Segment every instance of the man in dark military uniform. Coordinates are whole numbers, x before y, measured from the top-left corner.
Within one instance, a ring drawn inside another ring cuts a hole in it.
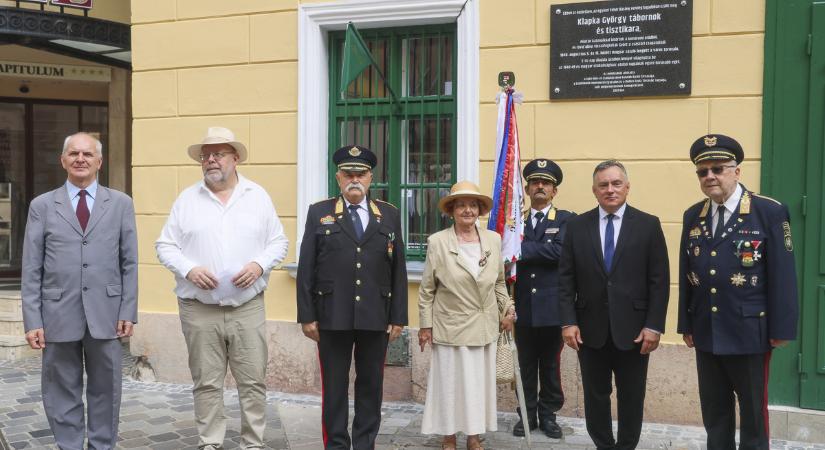
[[[342,195],[310,205],[300,252],[297,280],[297,298],[298,320],[305,335],[318,343],[323,393],[322,425],[325,449],[372,449],[380,427],[384,361],[388,341],[397,338],[407,323],[407,276],[399,212],[393,205],[369,198],[368,193],[376,160],[375,154],[365,147],[348,146],[337,149],[332,158],[338,169],[336,176]],[[348,387],[353,348],[355,357],[355,415],[352,427],[352,439],[348,433]]]
[[[517,345],[529,425],[531,429],[540,428],[549,438],[562,438],[562,430],[556,422],[555,413],[563,406],[564,400],[560,376],[560,354],[563,347],[558,306],[558,268],[567,221],[574,213],[553,207],[552,201],[563,178],[562,169],[554,162],[547,159],[537,159],[528,163],[522,172],[526,181],[525,191],[530,198],[531,209],[525,213],[525,229],[521,247],[521,258],[517,264],[517,279],[514,293],[517,316],[515,339]],[[514,436],[525,436],[524,423],[520,419],[513,428]]]
[[[703,193],[709,197],[689,208],[684,215],[680,252],[680,292],[678,329],[688,347],[695,347],[702,415],[707,434],[707,449],[734,449],[736,425],[734,394],[738,397],[740,413],[740,449],[769,449],[767,398],[769,363],[772,349],[796,338],[798,312],[796,280],[788,208],[778,201],[752,193],[738,182],[744,153],[739,143],[725,135],[707,135],[696,140],[690,151]]]

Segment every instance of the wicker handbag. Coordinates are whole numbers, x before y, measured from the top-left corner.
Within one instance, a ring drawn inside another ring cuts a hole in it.
[[[514,380],[514,368],[513,353],[509,335],[507,331],[502,331],[499,336],[496,349],[496,384],[503,384],[512,383]]]

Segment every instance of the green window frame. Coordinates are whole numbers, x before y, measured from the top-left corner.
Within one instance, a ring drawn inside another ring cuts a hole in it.
[[[338,195],[339,190],[335,177],[336,168],[331,161],[331,155],[339,147],[352,144],[365,145],[378,155],[369,197],[390,202],[400,208],[408,260],[423,260],[426,253],[426,240],[429,235],[445,227],[450,219],[437,209],[438,201],[456,181],[456,65],[456,25],[450,24],[360,30],[388,85],[373,67],[366,69],[343,93],[339,92],[345,31],[329,33],[330,62],[329,67],[329,108],[328,183],[330,196]],[[390,89],[397,97],[394,102]]]

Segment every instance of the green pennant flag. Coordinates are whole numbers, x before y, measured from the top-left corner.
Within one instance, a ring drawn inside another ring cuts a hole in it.
[[[343,55],[343,60],[340,89],[341,94],[345,92],[350,83],[358,77],[362,71],[370,66],[374,66],[383,79],[383,77],[366,44],[354,25],[350,22],[347,26]]]

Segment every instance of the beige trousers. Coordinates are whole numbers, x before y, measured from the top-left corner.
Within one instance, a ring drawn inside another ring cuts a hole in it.
[[[236,307],[203,304],[196,300],[179,298],[179,309],[183,332],[189,354],[189,366],[193,381],[195,420],[199,434],[199,447],[210,445],[223,446],[227,420],[224,409],[223,388],[228,366],[237,383],[241,415],[241,448],[263,448],[263,437],[265,425],[266,395],[265,377],[268,355],[263,294],[259,294],[247,303]]]

